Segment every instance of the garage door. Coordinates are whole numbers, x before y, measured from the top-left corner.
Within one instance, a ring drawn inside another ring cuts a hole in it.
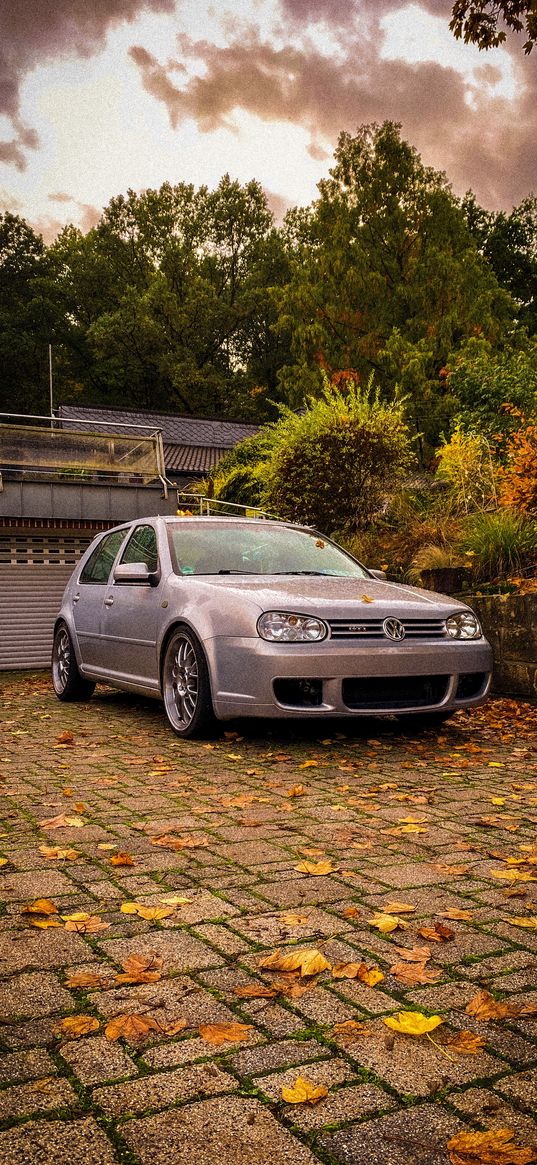
[[[90,535],[82,538],[44,534],[28,535],[8,535],[0,535],[0,670],[49,666],[50,661],[53,626],[59,609],[64,589],[75,565],[91,539]]]

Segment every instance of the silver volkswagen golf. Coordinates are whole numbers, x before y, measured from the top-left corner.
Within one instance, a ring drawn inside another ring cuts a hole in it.
[[[159,517],[127,523],[99,536],[88,549],[68,582],[55,626],[52,671],[55,694],[64,701],[88,698],[98,681],[163,700],[170,726],[180,737],[206,733],[214,721],[238,717],[345,717],[395,715],[407,723],[437,724],[458,710],[484,700],[491,682],[492,655],[475,614],[460,601],[419,589],[387,582],[382,573],[369,570],[331,540],[308,528],[260,519],[214,517]]]

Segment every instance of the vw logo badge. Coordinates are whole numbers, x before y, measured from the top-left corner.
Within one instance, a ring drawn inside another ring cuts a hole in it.
[[[394,641],[402,641],[405,637],[405,628],[402,622],[395,618],[386,618],[383,623],[383,629],[385,636]]]

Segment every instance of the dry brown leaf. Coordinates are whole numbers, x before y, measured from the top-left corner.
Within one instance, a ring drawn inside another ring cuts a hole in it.
[[[454,933],[452,930],[441,923],[435,923],[434,927],[425,927],[418,929],[419,936],[429,941],[441,943],[449,941],[454,938]]]
[[[477,824],[483,826],[493,828],[501,828],[511,832],[517,832],[520,826],[509,819],[507,814],[484,816],[477,820]]]
[[[331,965],[322,953],[316,949],[309,948],[284,954],[279,949],[260,961],[259,967],[288,973],[300,971],[301,977],[312,976],[331,969]]]
[[[484,1132],[464,1132],[455,1134],[447,1144],[451,1165],[526,1165],[530,1162],[535,1161],[535,1152],[530,1148],[517,1147],[513,1142],[514,1132],[508,1128],[501,1128]]]
[[[85,912],[76,912],[70,915],[61,916],[65,923],[65,930],[79,933],[88,934],[97,933],[109,928],[110,924],[103,921],[101,917],[97,915],[90,915]]]
[[[357,977],[361,965],[366,965],[354,962],[350,962],[346,963],[337,963],[332,966],[332,976],[336,979],[353,979]]]
[[[372,1037],[374,1033],[363,1024],[354,1020],[348,1020],[338,1023],[336,1023],[329,1033],[332,1038],[338,1037],[341,1043],[351,1043],[361,1038],[365,1038]]]
[[[118,983],[137,984],[160,981],[163,959],[158,953],[152,952],[147,954],[131,954],[122,964],[124,974],[117,974],[115,981]]]
[[[75,827],[79,828],[83,827],[86,823],[81,817],[64,814],[59,814],[52,818],[41,821],[39,823],[40,828],[47,829],[52,829],[68,827]]]
[[[330,860],[317,862],[305,861],[300,863],[294,867],[295,870],[313,876],[317,876],[330,874],[336,872]]]
[[[49,899],[45,898],[40,898],[26,905],[22,909],[22,913],[49,915],[58,913],[56,905]]]
[[[241,987],[234,987],[234,994],[240,998],[273,998],[277,995],[277,991],[274,988],[265,986],[262,984],[252,984]]]
[[[503,920],[513,926],[530,929],[537,929],[537,916],[530,916],[526,917],[510,917]]]
[[[478,1054],[483,1050],[485,1043],[485,1038],[467,1029],[463,1029],[448,1040],[448,1045],[451,1050],[463,1054]]]
[[[153,921],[162,919],[172,915],[176,912],[173,907],[157,906],[147,906],[143,904],[135,902],[126,902],[121,905],[120,909],[122,913],[137,915],[147,921]]]
[[[403,947],[393,947],[394,951],[399,957],[399,958],[409,962],[423,963],[429,960],[432,954],[431,950],[426,946],[422,946],[420,947],[407,948]]]
[[[151,844],[171,849],[178,852],[184,849],[202,848],[208,846],[208,842],[206,838],[202,836],[198,838],[190,835],[175,837],[169,834],[165,834],[151,839]]]
[[[119,852],[110,858],[110,863],[112,866],[119,867],[126,866],[131,867],[135,865],[135,862],[131,854],[127,852]]]
[[[287,926],[304,926],[306,922],[309,922],[309,914],[296,914],[294,910],[290,910],[288,914],[284,914],[280,915],[280,922],[283,922]]]
[[[198,1030],[199,1034],[204,1041],[215,1046],[219,1046],[227,1042],[241,1042],[250,1038],[250,1034],[253,1030],[252,1025],[235,1022],[226,1024],[222,1023],[208,1024],[199,1026]]]
[[[307,1103],[313,1106],[328,1095],[328,1090],[326,1086],[314,1084],[306,1078],[299,1075],[291,1087],[282,1086],[281,1094],[282,1098],[286,1103],[293,1104]]]
[[[455,908],[452,908],[445,911],[441,912],[441,917],[447,918],[451,920],[469,921],[473,920],[474,915],[469,911]]]
[[[432,968],[427,968],[425,963],[415,962],[406,962],[402,961],[393,965],[390,970],[397,980],[407,986],[421,985],[436,982],[441,976],[441,972]]]
[[[75,972],[66,978],[66,986],[73,989],[80,988],[84,988],[101,987],[106,985],[107,980],[95,973],[89,972]]]
[[[123,1013],[115,1017],[107,1023],[104,1033],[108,1040],[113,1041],[123,1038],[132,1044],[144,1039],[150,1031],[160,1032],[162,1028],[158,1021],[147,1015],[131,1013]]]
[[[393,901],[386,904],[383,910],[384,913],[392,915],[396,915],[404,913],[410,913],[416,910],[416,906],[397,901]]]
[[[440,863],[435,863],[434,868],[440,872],[453,876],[461,876],[469,872],[469,865],[459,866]]]
[[[350,906],[345,908],[342,912],[342,916],[347,919],[353,919],[360,916],[360,912],[355,906]]]
[[[290,788],[287,792],[287,796],[290,798],[295,798],[306,794],[306,790],[303,784],[296,784]]]
[[[44,845],[38,847],[42,855],[49,860],[70,860],[74,861],[81,856],[80,852],[70,848],[51,847]]]
[[[318,761],[314,759],[308,759],[297,766],[301,769],[304,769],[314,767],[318,767]]]
[[[466,1014],[475,1016],[479,1020],[487,1020],[502,1019],[515,1013],[511,1004],[496,1001],[487,990],[483,989],[470,1000],[465,1009]]]
[[[66,730],[57,736],[56,743],[61,744],[74,744],[74,734],[70,731]]]
[[[74,1015],[76,1016],[67,1017],[60,1021],[55,1030],[58,1034],[68,1036],[71,1038],[77,1038],[99,1029],[99,1020],[92,1016],[86,1015]]]

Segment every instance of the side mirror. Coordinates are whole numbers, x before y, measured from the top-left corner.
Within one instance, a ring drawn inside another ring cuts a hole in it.
[[[387,581],[386,571],[379,569],[375,569],[369,568],[369,573],[376,579],[383,581]]]
[[[114,572],[114,582],[118,584],[143,584],[153,586],[157,585],[159,580],[158,572],[151,572],[146,563],[138,562],[132,563],[119,563]]]

